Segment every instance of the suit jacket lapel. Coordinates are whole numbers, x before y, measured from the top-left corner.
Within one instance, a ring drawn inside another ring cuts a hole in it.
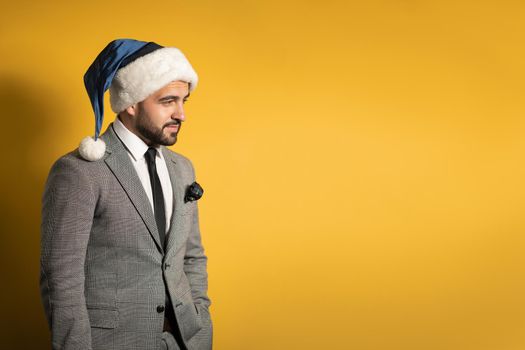
[[[171,222],[167,238],[166,250],[166,254],[169,254],[170,252],[182,238],[177,232],[181,232],[178,228],[181,226],[183,217],[180,215],[184,202],[184,185],[181,180],[182,179],[180,166],[179,165],[174,158],[166,148],[162,146],[162,150],[169,174],[173,192],[173,214],[172,212]]]
[[[121,185],[139,214],[156,244],[159,251],[163,252],[163,248],[160,242],[159,234],[157,228],[153,211],[149,200],[141,182],[130,159],[127,151],[122,143],[118,138],[113,129],[111,124],[105,133],[101,137],[106,143],[106,152],[110,154],[105,158],[105,162],[111,170]]]

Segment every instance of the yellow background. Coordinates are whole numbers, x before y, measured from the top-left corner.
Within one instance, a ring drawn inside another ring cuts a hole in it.
[[[82,81],[82,75],[101,49],[113,38],[129,37],[182,48],[200,76],[200,84],[187,105],[187,120],[173,149],[192,158],[205,193],[200,202],[202,236],[209,259],[209,280],[216,349],[497,350],[525,350],[525,184],[524,56],[525,8],[523,1],[340,1],[81,1],[4,1],[0,15],[0,110],[2,115],[1,230],[0,250],[2,315],[0,319],[1,349],[49,349],[49,337],[39,297],[38,280],[40,201],[45,178],[54,159],[76,147],[81,138],[94,132],[93,114]],[[114,118],[106,99],[105,127]]]

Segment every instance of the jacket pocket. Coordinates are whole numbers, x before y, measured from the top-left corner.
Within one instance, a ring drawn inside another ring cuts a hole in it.
[[[118,310],[114,309],[95,307],[89,307],[88,305],[87,309],[90,321],[90,326],[93,328],[99,328],[112,329],[118,326],[119,317]]]
[[[193,213],[197,207],[197,201],[190,201],[192,202],[187,202],[181,205],[179,209],[180,211],[180,215],[183,216],[189,215],[193,214]]]
[[[198,332],[203,328],[201,317],[198,312],[197,307],[194,303],[190,292],[184,298],[184,300],[175,307],[178,320],[180,320],[180,324],[183,335],[184,340],[188,341],[190,339]]]

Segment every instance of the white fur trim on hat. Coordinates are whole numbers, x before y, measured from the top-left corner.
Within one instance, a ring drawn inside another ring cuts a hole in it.
[[[104,156],[106,148],[105,142],[100,138],[95,141],[93,137],[88,136],[84,138],[81,142],[79,146],[79,152],[82,157],[86,160],[91,161],[95,161],[100,159]]]
[[[156,91],[173,81],[178,80],[184,81],[189,83],[189,90],[193,91],[197,85],[198,77],[191,65],[184,55],[179,49],[172,47],[165,47],[156,50],[144,56],[138,58],[124,67],[118,70],[114,78],[110,87],[110,101],[113,112],[118,113],[130,106],[143,100]]]

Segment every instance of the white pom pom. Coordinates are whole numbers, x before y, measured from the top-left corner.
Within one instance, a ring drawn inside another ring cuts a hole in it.
[[[79,146],[79,152],[82,157],[86,160],[91,161],[95,161],[100,159],[104,156],[106,147],[105,143],[100,137],[95,141],[93,137],[88,136],[84,138],[81,142]]]

